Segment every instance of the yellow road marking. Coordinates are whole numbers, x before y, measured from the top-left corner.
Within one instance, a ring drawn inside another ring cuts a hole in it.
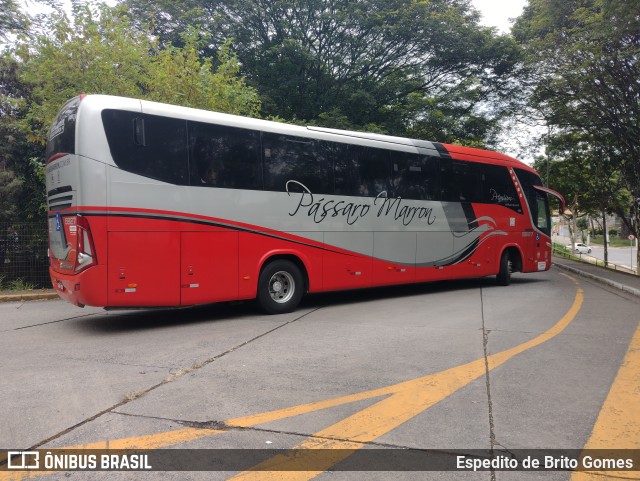
[[[350,455],[353,451],[364,447],[366,443],[374,440],[424,411],[486,373],[485,358],[481,359],[434,374],[429,375],[394,386],[394,393],[389,397],[313,435],[293,448],[297,450],[325,449],[322,460],[324,464],[321,470],[313,471],[303,471],[305,465],[309,465],[304,452],[297,451],[278,455],[255,466],[251,469],[232,477],[232,481],[267,481],[271,480],[294,481],[302,481],[310,479],[327,470]],[[564,330],[575,317],[580,309],[583,301],[582,289],[578,289],[573,305],[561,320],[551,328],[533,339],[510,349],[488,356],[487,363],[490,370],[494,369],[515,356],[554,337]],[[308,457],[313,456],[315,466],[319,465],[319,457],[309,452]],[[330,449],[343,451],[329,451]]]
[[[328,450],[324,471],[306,471],[247,471],[235,476],[234,480],[257,479],[267,481],[271,479],[300,481],[310,479],[330,468],[350,454],[347,450],[361,449],[365,443],[373,440],[395,428],[485,374],[487,367],[492,370],[519,354],[553,338],[568,326],[580,310],[583,300],[583,290],[578,288],[571,308],[553,327],[531,340],[514,347],[487,357],[486,364],[483,358],[437,373],[385,387],[354,394],[228,420],[224,424],[234,427],[250,427],[328,408],[347,404],[362,400],[386,396],[380,401],[313,435],[292,449],[342,449],[333,454]],[[158,449],[224,433],[225,430],[187,428],[160,433],[68,447],[63,449]],[[305,457],[298,452],[295,458],[283,454],[259,464],[251,469],[298,469],[305,466]],[[28,477],[52,474],[52,471],[12,472],[0,472],[0,481],[20,481]]]
[[[598,417],[591,435],[584,449],[602,449],[607,450],[640,449],[640,325],[632,338],[627,352]],[[603,476],[627,479],[638,479],[638,472],[624,471],[593,471],[589,472],[575,472],[570,481],[604,480]],[[611,456],[616,458],[620,456]]]

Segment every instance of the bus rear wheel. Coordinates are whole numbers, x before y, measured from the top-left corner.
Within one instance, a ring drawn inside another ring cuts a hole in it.
[[[299,268],[292,261],[281,259],[269,263],[265,266],[260,274],[258,282],[258,293],[257,297],[258,303],[263,310],[270,314],[280,314],[294,311],[302,299],[303,291],[303,277]]]
[[[508,286],[511,281],[511,274],[513,270],[513,261],[509,252],[510,251],[504,251],[501,257],[500,261],[500,265],[499,272],[496,277],[496,284],[503,286]]]

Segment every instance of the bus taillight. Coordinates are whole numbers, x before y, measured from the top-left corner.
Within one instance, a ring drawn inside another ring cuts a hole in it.
[[[75,271],[79,272],[89,267],[97,264],[97,260],[89,223],[85,217],[78,215],[77,218],[77,259]]]

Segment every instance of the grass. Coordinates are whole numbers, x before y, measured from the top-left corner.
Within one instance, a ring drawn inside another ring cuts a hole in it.
[[[625,267],[619,266],[611,262],[607,265],[601,260],[595,258],[590,255],[577,255],[570,251],[572,250],[563,244],[553,243],[553,249],[552,254],[558,256],[573,260],[598,266],[618,271],[628,272],[634,274],[636,273]]]
[[[14,291],[31,290],[35,289],[36,285],[21,278],[16,279],[11,281],[5,281],[5,276],[0,276],[0,289],[3,290]]]
[[[609,241],[609,246],[614,247],[629,247],[631,242],[627,239],[623,239],[617,236],[610,236]],[[595,236],[590,238],[591,244],[604,245],[604,240],[602,236]]]

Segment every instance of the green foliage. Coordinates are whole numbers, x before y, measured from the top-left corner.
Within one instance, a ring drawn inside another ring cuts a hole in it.
[[[0,171],[0,222],[5,222],[11,220],[16,214],[18,210],[15,200],[19,192],[22,185],[22,181],[16,177],[14,173],[8,170]]]
[[[549,156],[536,159],[534,166],[541,173],[549,172],[549,187],[563,193],[571,209],[577,217],[587,214],[595,215],[604,212],[614,213],[627,206],[630,200],[628,191],[624,188],[617,165],[617,160],[608,150],[602,149],[590,135],[575,133],[563,133],[548,138]]]
[[[37,287],[35,283],[26,280],[22,278],[14,279],[10,281],[6,281],[6,277],[4,274],[0,274],[0,289],[7,291],[19,291],[32,290]]]
[[[229,40],[220,48],[215,63],[209,58],[202,60],[199,53],[208,40],[193,29],[186,30],[182,37],[183,47],[161,48],[156,38],[144,26],[134,26],[126,8],[75,2],[71,19],[61,9],[51,15],[34,19],[29,30],[21,33],[12,48],[0,56],[0,221],[44,221],[46,214],[44,171],[44,142],[48,128],[59,109],[67,100],[81,93],[100,93],[140,98],[238,114],[257,116],[261,107],[256,90],[247,86],[240,74],[240,67]],[[0,30],[5,13],[11,7],[15,11],[15,4],[3,3],[0,9]]]
[[[32,290],[37,286],[33,283],[25,280],[21,278],[19,278],[4,284],[1,288],[11,291],[15,291]]]
[[[588,223],[587,218],[583,217],[577,220],[577,227],[582,231],[587,230],[589,226],[588,227]]]
[[[432,139],[479,145],[492,141],[496,121],[503,113],[504,98],[512,93],[520,49],[510,38],[497,36],[494,31],[478,26],[478,16],[466,0],[300,0],[231,0],[222,2],[203,0],[155,1],[125,0],[135,17],[150,24],[163,45],[185,46],[184,32],[193,24],[211,35],[211,43],[200,48],[205,55],[222,48],[227,38],[234,38],[240,64],[248,82],[258,90],[265,115],[338,128],[383,132],[398,135],[428,136]]]
[[[0,40],[5,40],[8,32],[23,30],[26,21],[25,16],[21,14],[16,1],[14,0],[3,0],[0,3]]]
[[[640,3],[621,0],[586,0],[565,2],[558,0],[531,0],[513,31],[527,53],[527,60],[533,70],[532,105],[545,116],[549,124],[556,125],[563,133],[576,135],[588,141],[591,151],[600,153],[600,159],[587,159],[581,164],[593,167],[591,175],[598,175],[601,181],[590,194],[600,198],[601,212],[613,208],[622,217],[629,230],[637,236],[640,232],[640,126],[640,82]],[[612,196],[622,185],[626,189],[626,206]],[[603,197],[609,197],[611,202],[604,202]]]
[[[260,103],[254,90],[246,86],[245,81],[239,75],[240,67],[236,57],[231,51],[232,40],[225,41],[218,53],[218,66],[214,74],[210,57],[201,61],[197,49],[203,42],[194,29],[190,29],[182,37],[185,45],[181,48],[170,46],[158,52],[150,63],[146,97],[151,100],[204,109],[257,117],[260,109]]]
[[[30,38],[23,38],[16,48],[16,54],[23,65],[22,80],[34,88],[30,97],[24,101],[29,103],[28,113],[22,121],[22,127],[32,141],[44,142],[47,129],[61,106],[69,99],[81,93],[93,93],[114,94],[132,97],[137,96],[146,83],[147,72],[145,67],[153,46],[151,40],[144,32],[131,29],[127,18],[122,11],[102,6],[94,13],[88,5],[76,8],[74,21],[70,20],[64,12],[59,11],[48,17],[43,28],[47,33]]]
[[[255,90],[246,86],[239,74],[238,62],[231,52],[231,43],[227,42],[220,51],[217,71],[213,72],[211,59],[200,60],[197,49],[203,41],[193,29],[183,34],[184,48],[172,47],[161,49],[148,31],[132,27],[130,19],[125,9],[99,5],[95,11],[88,5],[76,5],[73,22],[61,11],[47,18],[45,28],[47,34],[22,39],[16,49],[16,54],[22,63],[22,80],[33,88],[28,104],[28,112],[21,122],[22,129],[29,134],[30,140],[44,142],[47,129],[60,107],[67,100],[81,93],[100,93],[146,99],[238,114],[257,115],[260,106]]]
[[[0,56],[0,167],[3,171],[0,175],[0,222],[4,221],[8,222],[16,219],[29,220],[43,220],[46,213],[44,204],[45,200],[43,177],[39,173],[43,167],[39,158],[43,146],[29,142],[19,127],[20,120],[25,114],[25,100],[30,94],[30,88],[20,80],[20,65],[8,55]],[[35,161],[28,160],[36,157]]]
[[[550,123],[569,133],[574,133],[584,138],[588,136],[592,149],[606,153],[609,158],[604,176],[609,177],[619,170],[623,182],[634,198],[640,198],[640,104],[638,100],[640,96],[640,32],[638,25],[640,14],[640,3],[620,0],[589,0],[565,2],[557,0],[532,0],[513,31],[526,50],[528,62],[535,68],[537,76],[532,98],[534,106],[543,112]]]

